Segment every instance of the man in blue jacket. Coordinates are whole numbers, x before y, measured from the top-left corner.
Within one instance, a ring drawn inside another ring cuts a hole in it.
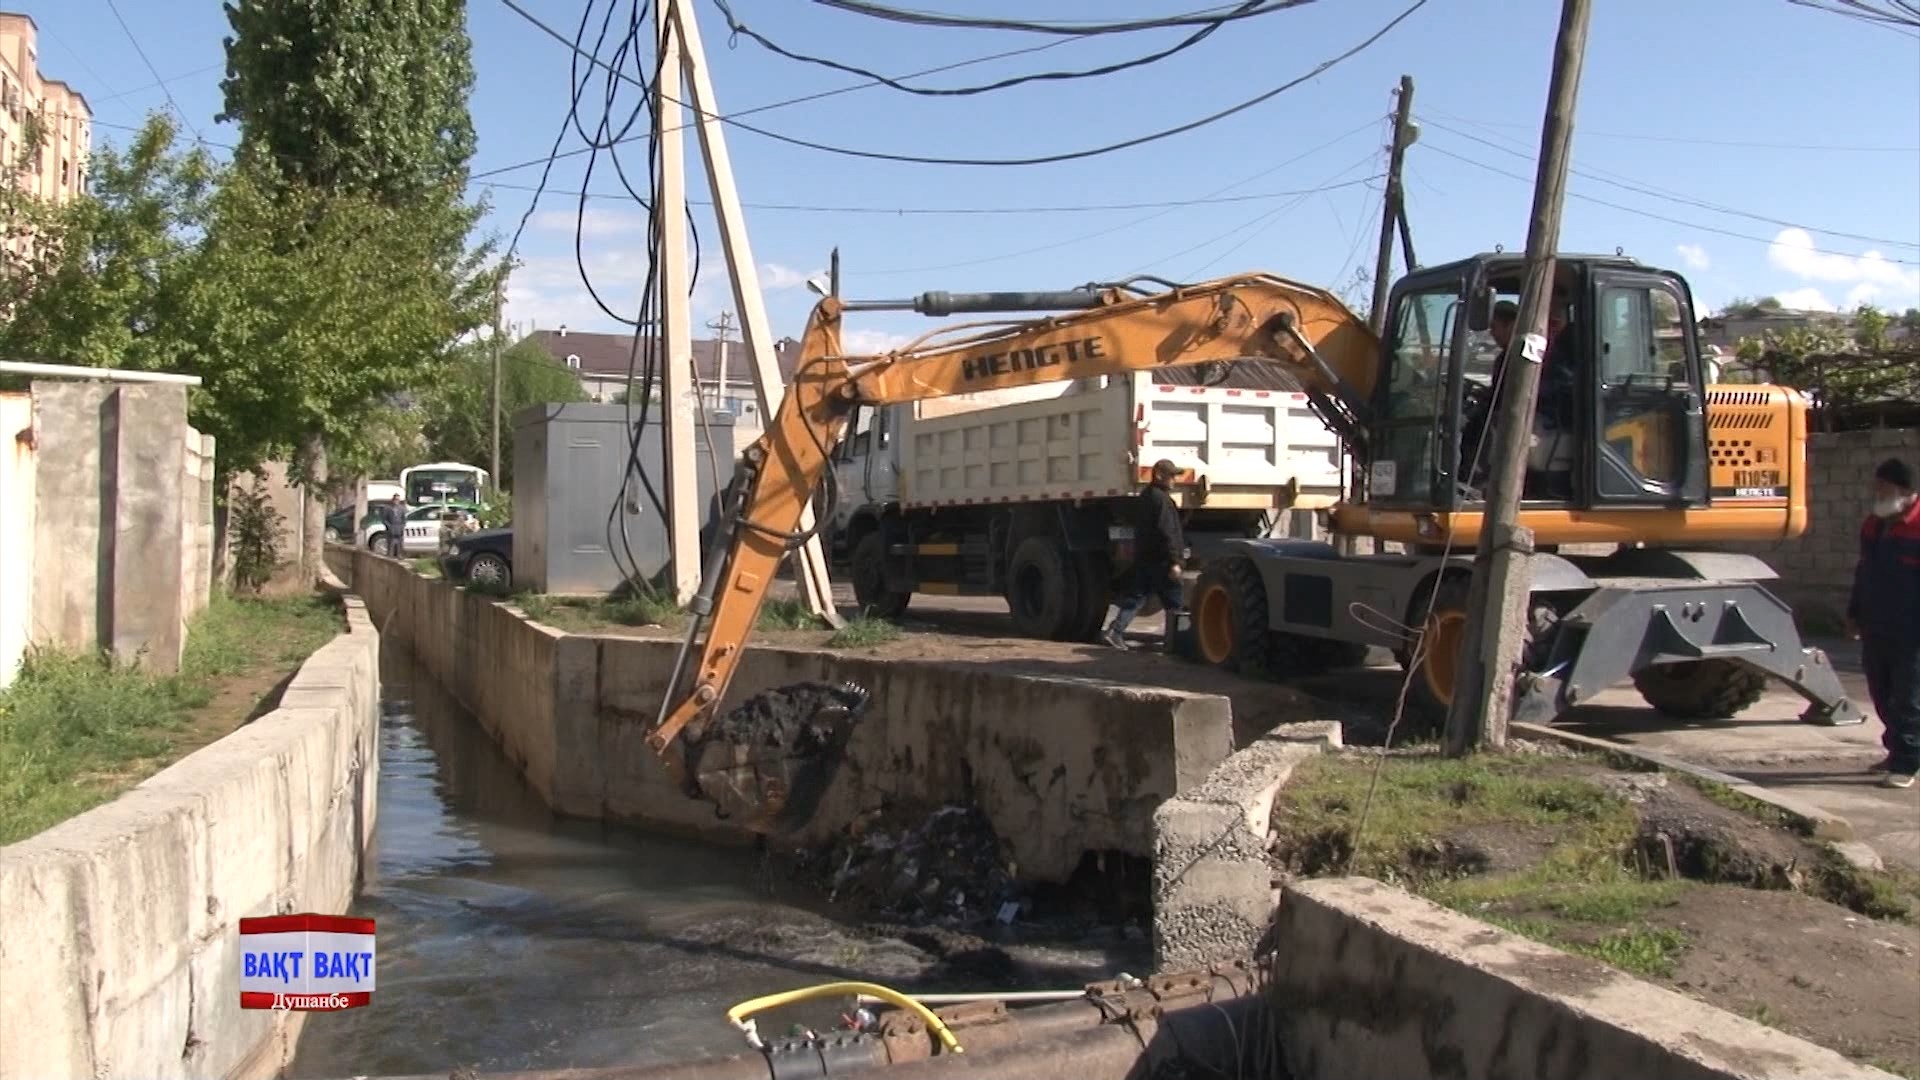
[[[1170,491],[1181,470],[1172,460],[1161,459],[1152,466],[1150,483],[1137,495],[1133,580],[1119,598],[1115,617],[1100,637],[1113,648],[1127,649],[1124,633],[1150,593],[1158,597],[1167,616],[1162,648],[1172,651],[1176,618],[1182,607],[1183,597],[1180,569],[1186,547],[1179,508]]]
[[[1920,509],[1912,468],[1900,459],[1888,459],[1875,470],[1873,509],[1861,527],[1859,557],[1847,612],[1848,632],[1862,642],[1862,662],[1872,703],[1884,726],[1883,741],[1888,756],[1872,770],[1885,773],[1885,787],[1911,788],[1920,769]]]

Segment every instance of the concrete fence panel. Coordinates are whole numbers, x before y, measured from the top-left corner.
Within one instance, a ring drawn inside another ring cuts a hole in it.
[[[155,775],[121,798],[0,851],[0,985],[8,988],[6,1009],[0,1011],[0,1080],[41,1080],[48,1077],[219,1077],[266,1080],[290,1062],[302,1015],[239,1009],[238,919],[297,912],[343,913],[354,898],[375,818],[379,704],[378,635],[361,602],[347,599],[348,631],[314,653],[290,681],[278,709]]]

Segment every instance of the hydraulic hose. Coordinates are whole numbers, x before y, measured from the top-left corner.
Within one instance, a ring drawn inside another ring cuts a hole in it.
[[[758,1034],[756,1022],[750,1018],[751,1014],[773,1008],[826,997],[849,995],[866,995],[912,1012],[928,1025],[949,1053],[960,1054],[963,1050],[954,1034],[932,1010],[917,1000],[890,988],[867,982],[849,981],[829,983],[766,995],[737,1004],[728,1010],[727,1019],[743,1033],[749,1045],[756,1049],[764,1049],[765,1045]]]

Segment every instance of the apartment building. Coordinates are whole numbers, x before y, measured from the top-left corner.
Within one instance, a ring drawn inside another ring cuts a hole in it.
[[[40,145],[13,177],[20,189],[49,200],[66,202],[85,191],[87,160],[91,136],[91,111],[83,95],[62,81],[42,77],[39,66],[37,28],[30,15],[0,11],[0,167],[13,172],[27,146],[29,125],[36,125],[41,133]]]

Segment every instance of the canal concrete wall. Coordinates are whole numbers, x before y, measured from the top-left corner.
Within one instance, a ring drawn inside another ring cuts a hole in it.
[[[850,747],[849,756],[801,843],[845,826],[887,800],[936,803],[974,799],[1009,845],[1021,878],[1058,881],[1070,876],[1087,852],[1153,853],[1153,812],[1163,801],[1199,784],[1232,750],[1231,709],[1225,697],[1067,679],[1043,679],[936,661],[879,660],[823,650],[748,648],[723,707],[763,689],[805,680],[857,682],[872,692],[872,708]],[[404,563],[333,546],[329,562],[353,583],[386,634],[409,645],[428,671],[473,713],[556,811],[680,830],[719,840],[749,839],[672,786],[642,737],[657,712],[678,641],[571,634],[531,622],[507,603],[417,575]]]
[[[1525,1077],[1531,1080],[1628,1080],[1641,1077],[1702,1080],[1887,1080],[1889,1075],[1824,1048],[1608,967],[1519,937],[1378,882],[1359,877],[1292,882],[1284,890],[1273,922],[1267,988],[1291,1075],[1349,1080],[1439,1080],[1460,1077]]]
[[[43,1080],[54,1077],[226,1078],[260,1080],[277,1075],[292,1058],[303,1014],[239,1009],[239,918],[299,912],[344,913],[355,895],[375,820],[379,702],[378,634],[362,602],[346,598],[347,631],[316,652],[289,681],[278,708],[153,776],[120,798],[0,851],[0,983],[7,1003],[0,1011],[0,1080]]]

